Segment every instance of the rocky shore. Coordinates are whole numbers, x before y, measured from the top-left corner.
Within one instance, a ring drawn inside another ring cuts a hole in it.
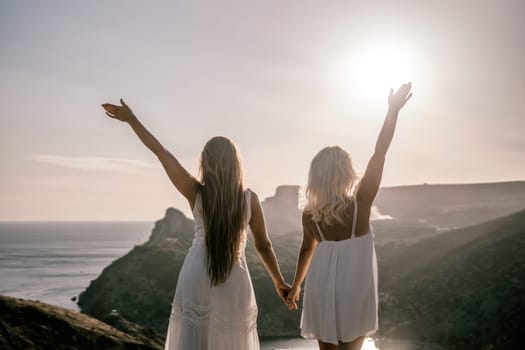
[[[5,350],[37,349],[42,350],[60,349],[77,350],[97,349],[120,350],[158,350],[163,348],[164,339],[152,330],[122,319],[115,315],[110,317],[110,321],[115,322],[115,327],[81,313],[36,301],[32,301],[4,296],[0,296],[0,349]]]

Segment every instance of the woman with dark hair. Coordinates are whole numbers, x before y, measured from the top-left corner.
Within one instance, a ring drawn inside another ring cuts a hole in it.
[[[306,276],[301,323],[301,336],[308,338],[317,339],[321,350],[357,350],[361,348],[365,336],[374,333],[378,327],[377,310],[378,296],[376,256],[372,229],[370,225],[371,208],[381,182],[386,153],[392,140],[399,112],[411,96],[411,83],[401,86],[395,94],[391,91],[388,100],[389,108],[373,154],[362,179],[358,180],[349,154],[339,146],[324,147],[311,161],[306,192],[307,201],[303,213],[303,239],[299,254],[294,282],[287,298],[289,307],[296,310],[302,283]]]
[[[195,222],[195,237],[180,271],[172,307],[165,347],[166,350],[250,350],[260,349],[256,325],[257,307],[252,284],[244,253],[248,226],[251,230],[255,246],[274,284],[277,293],[284,301],[290,286],[284,282],[269,238],[267,234],[261,206],[257,196],[254,192],[244,187],[240,157],[236,146],[230,139],[223,137],[214,137],[207,142],[200,156],[200,175],[198,179],[189,174],[172,154],[145,128],[121,98],[121,106],[109,104],[102,105],[109,117],[128,123],[146,147],[157,156],[171,181],[177,189],[188,201],[193,213]]]

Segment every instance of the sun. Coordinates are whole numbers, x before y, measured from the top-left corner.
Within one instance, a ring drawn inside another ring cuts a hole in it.
[[[364,97],[374,99],[380,98],[384,99],[388,94],[391,87],[395,89],[405,82],[416,82],[421,79],[420,72],[420,61],[417,57],[417,51],[405,45],[398,44],[390,41],[391,42],[378,42],[372,43],[353,49],[337,66],[335,71],[340,87],[347,94],[360,98]]]

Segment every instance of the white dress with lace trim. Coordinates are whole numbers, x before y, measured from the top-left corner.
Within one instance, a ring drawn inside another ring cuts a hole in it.
[[[202,204],[199,194],[193,210],[195,226],[195,237],[183,264],[179,276],[173,301],[166,341],[165,350],[259,350],[259,343],[257,329],[257,307],[252,284],[245,257],[246,229],[242,233],[242,242],[239,252],[239,258],[226,281],[218,286],[211,287],[206,264],[205,232],[202,216]],[[246,190],[247,213],[246,217],[247,223],[251,215],[250,204],[250,191]]]

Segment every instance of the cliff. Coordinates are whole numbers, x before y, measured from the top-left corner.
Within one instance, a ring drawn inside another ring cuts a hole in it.
[[[102,274],[90,284],[88,288],[79,295],[78,304],[83,312],[99,319],[105,317],[113,310],[117,310],[124,318],[136,323],[152,328],[164,335],[167,329],[167,323],[170,312],[170,307],[178,277],[179,271],[192,240],[181,238],[177,239],[153,240],[132,249],[129,253],[115,261],[103,270]]]
[[[521,181],[509,182],[470,184],[428,184],[407,186],[383,187],[379,190],[375,203],[372,220],[384,218],[394,218],[402,221],[422,224],[441,229],[457,228],[474,225],[519,211],[525,207],[525,182]],[[266,219],[269,233],[273,235],[301,230],[301,212],[298,208],[300,195],[300,186],[284,185],[277,188],[274,196],[265,199],[262,204]]]
[[[429,238],[400,250],[384,264],[380,264],[380,274],[384,275],[381,286],[380,325],[382,336],[415,339],[441,344],[450,349],[514,349],[523,348],[522,327],[525,321],[525,229],[525,210],[517,213],[478,225],[448,232],[436,237]]]
[[[49,349],[88,350],[97,349],[120,350],[158,350],[163,348],[163,339],[152,331],[125,321],[126,333],[98,320],[74,311],[34,301],[19,299],[0,295],[0,349],[7,350],[34,349],[45,350]]]
[[[261,203],[265,217],[268,232],[272,236],[301,230],[301,211],[299,208],[299,186],[287,185],[282,185],[277,188],[274,196],[266,198]]]
[[[187,218],[182,212],[177,209],[171,207],[166,210],[165,217],[160,220],[156,221],[149,240],[151,241],[167,239],[178,239],[182,238],[187,239],[192,239],[193,233],[193,220]]]
[[[495,213],[521,205],[521,182],[511,186],[507,184],[474,185],[461,192],[461,185],[446,185],[443,196],[449,198],[443,201],[433,189],[420,186],[392,189],[390,206],[395,207],[394,198],[398,198],[407,210],[405,219],[380,220],[373,223],[379,264],[380,308],[381,336],[408,338],[437,343],[452,349],[503,349],[505,344],[515,344],[517,321],[524,321],[515,314],[525,315],[524,308],[525,263],[523,258],[525,219],[525,211],[474,226],[453,230],[437,230],[431,223],[435,212],[442,221],[449,214],[452,222],[458,216],[456,211],[445,212],[439,208],[462,206],[458,203],[477,199],[470,205],[475,209],[486,202],[497,203]],[[168,210],[166,218],[158,221],[150,240],[109,265],[103,272],[79,297],[79,305],[83,312],[101,319],[114,309],[129,320],[154,329],[161,334],[165,333],[179,271],[193,236],[192,221],[175,210]],[[259,309],[258,328],[260,336],[298,335],[300,311],[289,312],[276,295],[271,282],[251,242],[247,246],[246,254]],[[298,250],[302,236],[300,229],[294,230],[294,218],[284,230],[269,231],[285,280],[292,281]],[[291,186],[277,191],[275,196],[263,202],[269,225],[273,223],[273,215],[282,217],[288,215],[286,209],[294,208],[297,202],[297,190]],[[402,198],[424,198],[423,194],[429,194],[428,201],[433,209],[426,212],[423,202],[417,202],[420,207],[408,210],[416,204],[404,205]],[[491,193],[494,199],[479,203]],[[482,193],[475,195],[475,188],[482,188]],[[386,210],[380,207],[382,214],[394,213]]]
[[[408,220],[422,222],[441,227],[452,228],[458,228],[477,224],[516,212],[525,208],[525,182],[521,181],[511,182],[468,184],[430,184],[381,188],[375,202],[381,213],[403,220]]]
[[[149,241],[142,245],[134,247],[129,253],[110,264],[79,296],[78,304],[83,312],[101,320],[113,310],[117,310],[125,319],[152,328],[161,334],[165,334],[173,296],[181,266],[193,239],[193,226],[184,226],[191,219],[178,215],[159,220]],[[282,302],[275,294],[272,283],[250,239],[247,245],[246,255],[259,308],[258,326],[260,335],[298,335],[298,325],[300,314],[289,312]],[[298,231],[293,234],[281,235],[272,238],[276,253],[280,258],[281,269],[288,280],[293,278],[297,248],[301,237]],[[168,210],[167,214],[174,213]],[[175,237],[172,232],[177,232]]]

